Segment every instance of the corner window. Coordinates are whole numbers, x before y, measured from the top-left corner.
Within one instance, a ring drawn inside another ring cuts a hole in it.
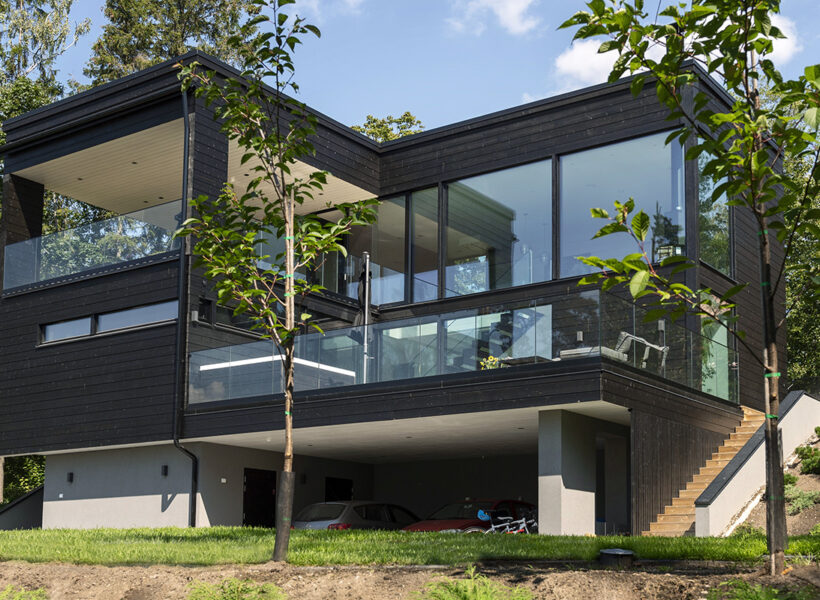
[[[685,232],[684,185],[684,160],[682,149],[678,141],[665,145],[666,133],[660,133],[563,156],[560,160],[560,242],[561,252],[560,273],[562,277],[581,275],[589,272],[593,269],[577,260],[577,256],[621,257],[638,251],[630,236],[616,234],[592,240],[594,234],[604,225],[604,221],[590,217],[590,208],[604,208],[611,212],[615,200],[625,202],[631,197],[635,202],[635,211],[642,210],[651,218],[651,229],[646,241],[646,249],[655,262],[669,256],[684,253]]]
[[[721,182],[703,174],[703,170],[709,159],[707,155],[702,154],[698,160],[698,220],[700,255],[700,260],[726,275],[731,277],[730,214],[727,196],[723,194],[717,198],[713,198],[713,193],[715,189]]]
[[[552,184],[551,161],[547,160],[453,182],[447,186],[447,219],[446,296],[455,296],[551,280],[552,262],[552,211],[551,194]]]
[[[431,188],[413,193],[411,201],[413,234],[412,239],[412,252],[413,270],[412,279],[413,301],[418,302],[438,299],[438,188]]]

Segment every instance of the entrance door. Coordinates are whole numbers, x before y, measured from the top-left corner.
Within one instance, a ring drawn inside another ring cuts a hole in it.
[[[249,526],[274,527],[275,523],[276,488],[276,471],[245,468],[244,473],[243,502],[243,525]]]

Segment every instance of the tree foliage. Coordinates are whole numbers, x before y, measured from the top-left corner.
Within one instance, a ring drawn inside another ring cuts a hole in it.
[[[182,54],[193,48],[201,49],[229,63],[238,64],[239,56],[235,49],[228,43],[228,39],[237,32],[243,17],[255,10],[250,0],[181,0],[174,2],[164,2],[160,0],[106,0],[104,13],[109,22],[92,48],[92,55],[83,72],[96,85],[119,78]]]
[[[30,455],[5,458],[5,474],[3,484],[2,503],[8,503],[36,488],[44,483],[45,465],[45,457],[41,455]]]
[[[285,447],[283,468],[277,495],[277,516],[274,560],[286,560],[293,498],[293,388],[295,336],[310,322],[311,315],[297,310],[297,299],[323,289],[297,273],[312,270],[326,253],[346,253],[341,240],[353,226],[369,224],[375,219],[374,200],[335,205],[339,218],[327,222],[301,208],[305,202],[314,200],[327,182],[327,173],[318,170],[298,177],[294,168],[301,158],[315,153],[310,139],[316,132],[317,118],[301,103],[285,93],[298,93],[292,55],[305,35],[319,35],[318,28],[284,11],[294,0],[254,0],[260,12],[244,24],[238,34],[227,41],[239,57],[242,77],[225,79],[194,64],[183,66],[180,74],[185,88],[191,88],[212,107],[223,132],[243,153],[241,161],[252,174],[245,190],[226,184],[218,198],[199,197],[191,200],[194,216],[186,220],[178,235],[193,236],[197,263],[214,283],[220,304],[234,306],[236,314],[245,313],[254,320],[257,331],[272,340],[281,353],[284,378]],[[272,256],[263,251],[263,242],[271,237],[284,241],[284,251]]]
[[[364,125],[355,125],[351,128],[361,133],[380,143],[400,138],[409,135],[422,132],[424,129],[422,122],[410,112],[406,111],[401,116],[397,117],[390,115],[383,118],[378,118],[371,115],[367,115]]]
[[[643,0],[589,0],[586,11],[577,12],[561,27],[577,27],[575,39],[604,38],[598,52],[618,52],[609,80],[633,73],[632,92],[637,95],[647,83],[654,85],[658,100],[669,109],[669,119],[681,124],[667,137],[667,143],[685,143],[687,159],[704,160],[702,175],[718,182],[711,195],[714,202],[725,194],[732,206],[748,212],[757,223],[764,349],[761,356],[735,329],[734,297],[748,281],[727,290],[691,289],[674,278],[675,274],[694,265],[682,257],[669,257],[660,263],[665,270],[657,269],[644,248],[650,219],[642,210],[633,215],[634,201],[616,201],[614,214],[600,208],[592,209],[592,216],[608,220],[595,237],[626,232],[636,241],[639,251],[623,258],[580,258],[599,271],[583,279],[582,284],[600,284],[604,289],[626,283],[633,297],[651,299],[656,308],[648,318],[670,313],[674,318],[691,311],[732,334],[763,367],[766,412],[767,516],[771,575],[781,573],[786,539],[782,456],[777,443],[780,367],[776,337],[785,317],[776,313],[778,291],[786,284],[786,276],[773,257],[773,245],[782,245],[788,261],[801,243],[809,256],[817,256],[820,239],[820,210],[814,204],[820,190],[820,145],[817,138],[820,121],[820,65],[809,66],[797,80],[785,80],[770,59],[774,40],[784,36],[772,23],[771,14],[779,12],[780,0],[694,0],[689,4],[671,5],[652,15],[644,9]],[[698,85],[699,75],[690,63],[697,64],[719,79],[734,99],[727,111],[718,108]],[[820,275],[816,261],[805,263],[786,262],[793,273],[803,277],[802,296],[814,303],[820,298]],[[805,162],[807,176],[797,179],[779,166],[785,156]],[[770,107],[761,102],[759,81],[768,80],[780,99]]]

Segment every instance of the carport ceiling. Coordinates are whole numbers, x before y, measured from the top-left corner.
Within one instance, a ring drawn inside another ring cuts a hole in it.
[[[373,422],[296,429],[294,433],[295,454],[377,464],[384,463],[533,453],[537,451],[538,433],[538,412],[561,409],[628,426],[631,421],[627,409],[601,401],[565,405],[467,413]],[[284,435],[282,431],[270,432],[258,432],[184,440],[206,442],[274,451],[283,451]]]

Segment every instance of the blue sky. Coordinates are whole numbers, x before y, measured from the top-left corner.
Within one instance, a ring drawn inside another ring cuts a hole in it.
[[[368,113],[380,116],[412,111],[429,129],[604,81],[612,55],[596,55],[593,42],[571,43],[571,31],[556,29],[560,23],[585,5],[582,0],[297,0],[296,10],[321,28],[322,39],[308,41],[297,52],[297,77],[303,102],[348,125],[362,123]],[[786,76],[795,77],[808,64],[820,63],[820,13],[817,0],[784,0],[776,23],[790,37],[776,46],[774,59]],[[101,0],[74,0],[73,19],[92,18],[92,32],[65,54],[60,63],[60,77],[84,80],[82,68],[105,20]]]

